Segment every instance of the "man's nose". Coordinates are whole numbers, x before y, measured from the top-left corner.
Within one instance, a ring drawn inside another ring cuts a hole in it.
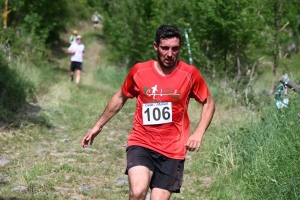
[[[169,57],[172,57],[172,49],[170,48],[167,53],[168,58]]]

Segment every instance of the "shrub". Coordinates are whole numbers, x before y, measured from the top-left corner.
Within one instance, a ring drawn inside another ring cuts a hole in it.
[[[6,109],[11,111],[15,111],[22,106],[26,99],[33,96],[34,92],[34,88],[33,84],[20,75],[17,69],[13,67],[10,67],[8,63],[4,57],[0,54],[0,72],[1,70],[0,77],[0,107],[2,107],[2,109]]]

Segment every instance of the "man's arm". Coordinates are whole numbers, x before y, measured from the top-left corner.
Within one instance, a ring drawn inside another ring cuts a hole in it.
[[[75,52],[72,47],[73,47],[72,43],[71,46],[67,49],[67,53],[70,54],[75,54]]]
[[[214,114],[215,110],[215,104],[213,99],[210,94],[207,98],[203,105],[200,121],[194,132],[189,138],[186,144],[186,146],[187,150],[191,151],[195,151],[197,152],[199,151],[202,140],[203,137],[205,132],[209,126]]]
[[[67,50],[67,53],[70,54],[75,54],[76,52],[71,50]]]
[[[119,112],[119,111],[127,101],[128,97],[123,94],[121,89],[118,90],[113,96],[108,103],[104,111],[101,115],[96,123],[92,129],[83,137],[82,142],[82,146],[83,148],[87,147],[89,143],[92,145],[94,139],[101,131],[103,127],[113,116]]]
[[[84,58],[85,53],[85,45],[82,51],[82,55]]]

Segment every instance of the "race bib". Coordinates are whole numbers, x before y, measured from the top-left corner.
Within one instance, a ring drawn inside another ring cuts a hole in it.
[[[162,102],[158,103],[153,103],[143,104],[142,111],[143,125],[151,125],[168,123],[172,122],[172,106],[171,102]]]

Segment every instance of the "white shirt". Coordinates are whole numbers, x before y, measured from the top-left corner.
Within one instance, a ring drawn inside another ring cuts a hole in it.
[[[77,42],[73,42],[75,43],[72,43],[70,47],[67,49],[70,51],[74,51],[76,52],[72,55],[71,60],[72,61],[78,62],[82,62],[83,60],[83,55],[85,48],[86,47],[82,44],[78,44]]]
[[[93,17],[94,22],[98,22],[101,16],[100,14],[96,14],[98,15],[94,14]]]

